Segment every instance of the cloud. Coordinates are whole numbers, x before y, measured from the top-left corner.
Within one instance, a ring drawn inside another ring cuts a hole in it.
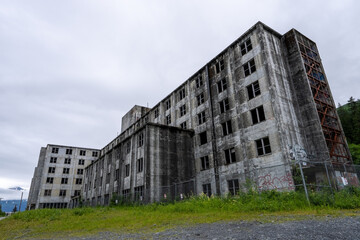
[[[259,20],[282,34],[295,27],[317,43],[336,103],[345,103],[350,96],[360,98],[359,92],[360,86],[358,70],[360,66],[360,33],[357,29],[359,3],[355,1],[311,1],[291,2],[282,0],[272,1],[150,1],[72,1],[68,0],[56,1],[34,0],[30,2],[22,1],[1,1],[0,6],[0,175],[0,187],[7,188],[9,183],[29,188],[41,147],[49,143],[97,148],[102,148],[120,132],[121,117],[135,104],[153,106],[182,83]]]

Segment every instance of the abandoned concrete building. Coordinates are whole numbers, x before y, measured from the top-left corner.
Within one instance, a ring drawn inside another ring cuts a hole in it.
[[[93,149],[49,144],[45,147],[41,148],[37,167],[35,169],[31,184],[28,200],[27,209],[50,208],[67,208],[72,197],[80,195],[83,182],[84,169],[93,161],[97,159],[100,151],[97,149]]]
[[[282,35],[262,23],[258,22],[182,84],[152,108],[134,106],[122,119],[121,133],[101,150],[97,160],[91,163],[85,168],[82,186],[81,199],[90,205],[107,205],[114,194],[124,199],[151,202],[184,197],[191,194],[236,194],[249,180],[260,190],[268,189],[293,190],[295,186],[292,173],[294,152],[298,147],[307,154],[301,156],[309,181],[320,182],[330,180],[334,185],[341,184],[341,179],[346,179],[353,184],[358,184],[358,179],[355,173],[351,173],[352,162],[349,151],[316,44],[311,40],[294,29]],[[73,198],[71,203],[76,205],[80,198]],[[345,164],[348,171],[344,171]]]

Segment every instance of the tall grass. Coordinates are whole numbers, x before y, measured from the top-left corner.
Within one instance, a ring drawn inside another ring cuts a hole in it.
[[[244,220],[248,219],[255,220],[261,215],[304,214],[316,214],[320,211],[336,211],[344,209],[360,209],[360,188],[350,187],[333,194],[329,192],[309,192],[310,204],[306,200],[304,193],[299,191],[282,192],[274,191],[264,191],[259,193],[251,190],[246,193],[240,193],[235,196],[219,197],[215,196],[209,197],[205,195],[194,196],[182,201],[176,201],[143,205],[136,203],[131,205],[127,204],[93,208],[87,207],[72,209],[41,209],[17,213],[0,222],[0,232],[5,232],[5,239],[24,235],[39,238],[43,237],[50,238],[56,234],[64,236],[76,236],[104,231],[159,231],[179,225],[239,219]]]

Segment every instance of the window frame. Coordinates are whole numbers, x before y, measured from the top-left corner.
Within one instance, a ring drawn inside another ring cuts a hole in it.
[[[199,126],[203,124],[207,121],[206,116],[206,111],[204,111],[200,112],[198,115],[197,113],[198,119],[198,124]]]
[[[245,77],[249,76],[255,72],[256,72],[257,68],[256,70],[256,64],[254,58],[251,59],[243,65],[244,75]]]
[[[205,96],[203,91],[201,94],[200,92],[200,94],[196,96],[197,100],[197,106],[198,106],[202,105],[205,101]]]
[[[240,43],[240,49],[242,56],[243,56],[253,49],[252,46],[251,38],[249,36],[249,38],[245,40],[241,45]]]
[[[143,158],[139,158],[138,160],[137,158],[137,173],[139,173],[143,172],[144,168],[144,159]]]
[[[235,147],[232,147],[224,150],[225,158],[225,164],[227,165],[237,162],[236,155],[236,151]]]
[[[260,95],[261,95],[261,91],[259,81],[256,81],[252,83],[247,86],[248,100],[250,100]]]
[[[230,194],[234,196],[234,195],[238,194],[239,190],[240,192],[239,180],[237,179],[232,179],[227,181],[228,183],[228,189]]]
[[[263,138],[262,138],[255,140],[255,141],[257,152],[258,157],[268,155],[272,153],[270,141],[268,136]],[[259,151],[260,149],[261,151],[261,152]]]
[[[264,110],[263,105],[260,106],[250,110],[251,117],[252,119],[253,125],[266,121],[265,111]]]
[[[220,93],[225,91],[228,87],[227,84],[228,86],[226,78],[223,78],[217,82],[217,86],[218,94],[220,94]]]
[[[202,185],[203,191],[203,193],[209,197],[211,197],[212,193],[211,188],[211,183],[207,183]]]
[[[221,124],[223,132],[223,136],[226,136],[233,133],[232,124],[231,118],[230,120],[226,121]]]
[[[201,172],[202,171],[210,169],[210,164],[209,157],[207,154],[206,156],[200,157],[201,168]]]
[[[184,116],[185,114],[186,116],[186,104],[183,105],[179,107],[180,117]]]
[[[200,145],[204,145],[208,143],[207,135],[207,131],[202,131],[204,132],[199,133],[199,139]],[[203,141],[204,140],[206,141]]]

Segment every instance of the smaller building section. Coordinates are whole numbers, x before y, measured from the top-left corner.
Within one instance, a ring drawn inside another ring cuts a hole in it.
[[[161,125],[153,123],[148,123],[130,134],[128,129],[112,147],[96,161],[88,166],[85,171],[85,180],[83,192],[83,199],[87,205],[108,205],[111,197],[115,194],[129,201],[153,202],[168,198],[173,199],[180,194],[189,195],[194,193],[195,185],[195,163],[193,155],[193,139],[194,131],[174,127]]]
[[[50,208],[67,208],[71,198],[75,196],[80,196],[83,182],[84,171],[85,167],[92,163],[100,154],[98,149],[93,149],[69,146],[55,145],[49,145],[41,148],[39,158],[38,165],[35,169],[34,176],[32,179],[28,201],[27,209]]]

